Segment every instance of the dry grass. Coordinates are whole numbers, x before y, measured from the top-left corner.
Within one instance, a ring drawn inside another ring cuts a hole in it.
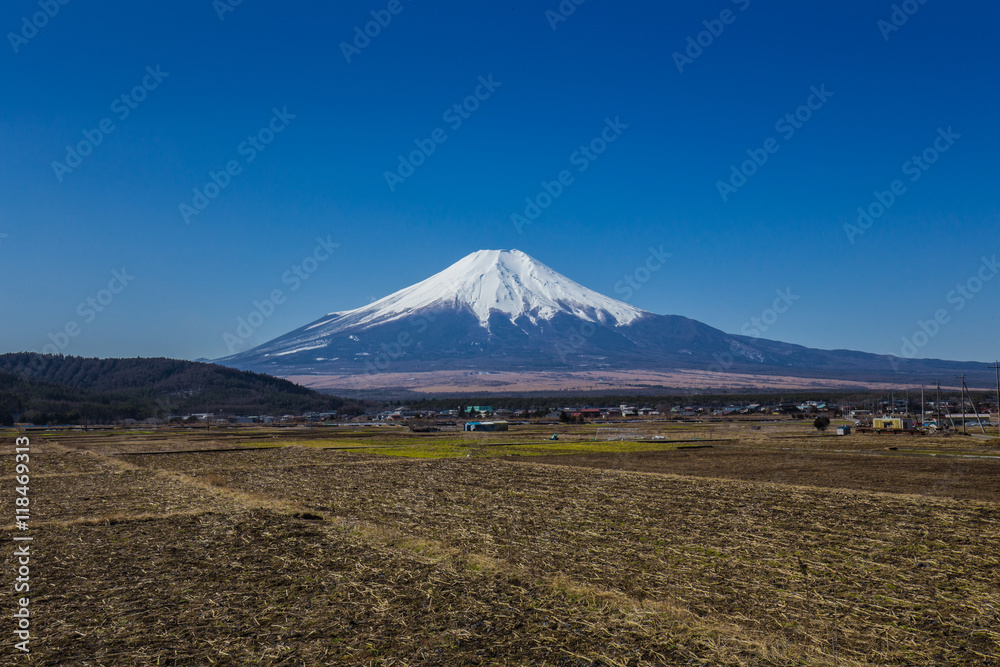
[[[53,539],[38,543],[39,560],[46,560],[44,583],[72,594],[41,597],[37,603],[39,641],[36,652],[38,664],[125,665],[148,664],[293,665],[388,665],[397,664],[572,665],[705,664],[697,655],[711,648],[660,615],[643,615],[586,604],[575,596],[518,575],[478,570],[457,559],[431,562],[338,529],[295,520],[259,509],[230,516],[212,514],[147,523],[136,522],[109,526],[72,526],[61,531],[62,538],[78,544],[93,540],[102,545],[102,558],[94,558],[79,548],[68,553]],[[741,664],[738,655],[713,664]],[[135,549],[142,548],[143,559],[135,559]]]
[[[226,487],[226,481],[224,477],[215,473],[211,473],[205,477],[205,481],[208,485],[218,487]]]
[[[123,445],[116,436],[103,444],[92,438],[82,452],[42,440],[34,441],[36,484],[37,640],[32,664],[393,665],[397,664],[598,665],[835,665],[996,664],[1000,659],[1000,516],[997,503],[611,470],[596,470],[485,458],[418,460],[303,447],[264,451],[108,457],[94,452]],[[799,458],[830,440],[797,433],[775,433],[758,441],[752,445],[762,450],[790,446]],[[157,451],[191,449],[191,444],[160,439],[146,444]],[[0,511],[13,516],[5,495]],[[0,539],[10,549],[9,530]]]
[[[831,656],[835,638],[839,659],[904,664],[913,650],[938,650],[934,660],[976,660],[976,654],[997,650],[992,636],[974,629],[996,624],[997,552],[1000,548],[994,506],[888,494],[862,494],[765,484],[583,470],[477,460],[416,461],[406,465],[384,465],[380,459],[343,467],[314,460],[272,475],[268,466],[230,469],[227,483],[263,496],[281,493],[292,502],[348,522],[367,522],[489,558],[543,576],[562,574],[578,583],[642,602],[652,601],[683,609],[705,622],[734,621],[742,631],[727,638],[732,645],[772,645],[775,637],[786,643],[787,651],[816,660]],[[959,627],[964,627],[968,642],[954,642]]]

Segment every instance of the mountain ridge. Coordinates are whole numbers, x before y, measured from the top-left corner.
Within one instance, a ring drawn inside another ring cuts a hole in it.
[[[517,250],[479,250],[428,278],[360,308],[329,314],[252,349],[217,360],[221,364],[283,377],[315,375],[356,375],[389,372],[420,372],[452,370],[489,371],[672,370],[687,369],[738,374],[767,374],[863,381],[930,382],[960,371],[985,380],[985,367],[974,362],[912,359],[847,350],[822,350],[739,334],[730,334],[682,315],[657,315],[595,292]]]
[[[0,354],[0,424],[11,422],[10,413],[19,413],[24,421],[39,423],[62,423],[111,422],[124,419],[162,418],[172,413],[209,412],[252,414],[319,412],[338,410],[345,404],[343,399],[319,393],[286,380],[212,364],[165,358],[121,358],[103,359],[21,352]]]

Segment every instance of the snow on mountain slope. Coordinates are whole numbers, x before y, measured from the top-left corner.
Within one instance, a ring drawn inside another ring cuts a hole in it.
[[[586,288],[518,250],[480,250],[465,257],[449,267],[427,279],[358,309],[330,314],[307,329],[322,329],[324,334],[336,333],[347,328],[357,329],[393,321],[430,307],[448,307],[470,310],[484,327],[488,327],[490,313],[501,312],[512,321],[524,316],[534,324],[541,320],[549,320],[560,312],[611,326],[626,325],[649,313]]]
[[[440,273],[361,308],[331,314],[246,351],[216,361],[221,364],[286,377],[310,375],[355,375],[385,372],[408,373],[443,370],[520,372],[581,370],[594,371],[641,369],[658,371],[685,369],[838,379],[924,382],[956,369],[973,373],[985,365],[930,360],[910,360],[843,350],[827,351],[762,339],[733,335],[683,316],[652,314],[588,289],[518,251],[484,250],[468,255]]]

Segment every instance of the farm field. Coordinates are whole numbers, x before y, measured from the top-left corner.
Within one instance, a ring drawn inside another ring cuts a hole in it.
[[[831,436],[800,422],[759,425],[722,422],[636,425],[640,435],[661,438],[621,442],[595,441],[595,425],[519,426],[500,433],[410,433],[401,427],[32,432],[32,654],[22,662],[34,665],[862,665],[999,664],[1000,660],[1000,454],[997,442],[954,436]],[[13,491],[2,485],[0,512],[13,518]],[[3,522],[4,561],[11,560],[13,526]],[[14,458],[0,456],[0,479],[12,480]]]

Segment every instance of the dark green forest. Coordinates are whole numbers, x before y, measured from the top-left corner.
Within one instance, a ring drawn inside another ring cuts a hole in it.
[[[37,424],[65,424],[108,423],[129,419],[163,418],[175,414],[210,412],[224,414],[299,414],[310,411],[321,412],[345,409],[345,400],[322,394],[285,380],[261,374],[236,370],[214,364],[161,358],[119,358],[103,359],[29,353],[0,354],[0,425],[11,425],[16,414],[19,421]]]

